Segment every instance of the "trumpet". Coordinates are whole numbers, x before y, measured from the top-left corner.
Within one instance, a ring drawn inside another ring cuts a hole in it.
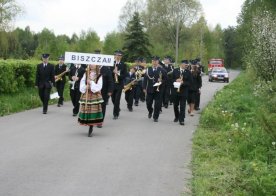
[[[74,88],[76,80],[74,79],[73,81],[69,81],[70,85],[71,83],[72,85],[71,89],[74,90]],[[78,68],[75,73],[75,78],[78,77]]]
[[[157,88],[157,92],[161,91],[159,89],[159,88],[162,83],[162,73],[160,70],[159,75],[158,82],[161,82],[161,83]]]
[[[180,91],[181,83],[177,90],[178,94]],[[183,80],[183,75],[180,75],[180,78],[178,79]]]

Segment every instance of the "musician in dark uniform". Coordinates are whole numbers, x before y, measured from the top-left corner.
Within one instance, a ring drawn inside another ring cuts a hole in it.
[[[114,85],[114,89],[112,95],[112,102],[114,106],[113,111],[113,118],[114,120],[118,119],[120,111],[120,102],[123,86],[124,88],[124,80],[127,73],[127,68],[125,63],[121,61],[123,53],[119,50],[116,50],[114,54],[115,56],[114,67],[111,68],[111,70],[113,74]]]
[[[101,73],[103,83],[101,91],[102,97],[104,101],[101,105],[102,105],[103,121],[105,117],[106,107],[106,106],[108,102],[109,97],[111,96],[114,89],[114,84],[113,80],[112,73],[109,66],[100,66],[100,75]],[[99,50],[95,50],[94,52],[95,54],[99,54],[102,52]],[[97,125],[98,128],[100,128],[103,126],[101,125]]]
[[[134,94],[135,106],[138,106],[139,104],[139,100],[141,96],[141,95],[143,92],[143,88],[142,86],[144,74],[143,75],[144,68],[141,64],[143,60],[144,59],[140,57],[135,60],[135,68],[134,66],[136,78],[139,80],[135,86],[134,90]]]
[[[42,54],[42,60],[43,62],[37,65],[36,76],[36,80],[35,84],[39,91],[39,96],[43,104],[43,114],[47,114],[48,106],[48,100],[49,102],[51,88],[55,85],[55,77],[54,79],[55,74],[54,65],[48,63],[49,57],[51,55],[47,54]]]
[[[124,87],[125,93],[125,99],[127,103],[127,107],[130,112],[134,111],[133,110],[133,106],[134,94],[136,87],[137,87],[135,83],[133,83],[136,78],[135,74],[135,70],[134,67],[131,67],[128,73],[125,78],[125,86],[128,85],[132,84],[130,88],[129,89],[125,89]]]
[[[200,58],[199,58],[195,59],[195,60],[198,67],[198,71],[200,75],[201,78],[204,73],[204,67],[201,63],[201,62]],[[200,99],[201,93],[200,88],[196,94],[195,101],[195,110],[200,110],[199,106],[200,104]]]
[[[172,96],[171,91],[173,90],[172,73],[174,68],[172,64],[171,63],[171,57],[167,56],[164,59],[164,64],[161,66],[166,70],[168,77],[168,79],[166,83],[164,88],[163,101],[163,106],[166,108],[168,108],[169,102],[172,102]]]
[[[66,75],[67,67],[64,63],[64,57],[62,56],[59,57],[59,62],[55,67],[55,75],[56,87],[59,97],[58,103],[57,106],[59,107],[64,104],[63,103],[64,99],[63,94],[66,81]],[[61,74],[63,76],[59,77],[57,76]]]
[[[151,118],[153,114],[153,116],[154,122],[158,122],[159,114],[161,109],[162,103],[161,93],[164,86],[162,82],[166,80],[167,79],[167,75],[165,71],[159,65],[159,61],[160,57],[154,56],[152,58],[152,66],[148,68],[147,69],[144,78],[143,85],[143,89],[146,95],[146,101],[148,112],[148,118]],[[154,100],[154,108],[152,107],[153,103]]]
[[[141,58],[141,64],[140,64],[142,68],[143,66],[143,70],[144,72],[147,67],[147,63],[145,58]],[[145,102],[145,94],[143,90],[142,89],[140,96],[140,100],[141,102]],[[144,75],[144,73],[141,78],[142,86],[143,88]]]
[[[191,73],[188,69],[189,64],[188,60],[182,60],[179,68],[177,68],[173,70],[173,74],[172,76],[173,82],[176,82],[181,85],[178,86],[180,87],[174,88],[174,111],[175,117],[174,122],[178,122],[181,124],[179,125],[184,125],[185,113],[187,97],[188,97],[188,93],[189,87],[192,81],[192,77]],[[175,86],[177,86],[176,83]],[[180,105],[180,109],[179,107]]]
[[[75,64],[77,65],[72,64],[70,68],[69,76],[70,84],[70,95],[73,106],[73,116],[77,116],[77,115],[79,111],[79,102],[81,94],[80,90],[79,89],[80,85],[80,81],[82,78],[85,72],[85,69],[79,64]]]

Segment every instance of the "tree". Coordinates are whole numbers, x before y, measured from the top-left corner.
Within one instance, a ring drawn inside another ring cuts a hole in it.
[[[140,15],[145,9],[146,5],[144,1],[142,0],[128,0],[125,5],[121,10],[121,15],[119,17],[119,25],[118,23],[119,29],[122,33],[123,32],[125,31],[128,23],[132,18],[135,12],[138,12]]]
[[[123,35],[120,33],[114,31],[112,32],[107,34],[104,40],[103,47],[103,53],[106,54],[113,54],[115,50],[119,49],[123,47]]]
[[[77,46],[77,51],[82,52],[86,52],[90,53],[97,49],[101,49],[102,43],[101,45],[100,38],[96,32],[90,29],[90,30],[86,31],[88,32],[82,31],[80,36],[79,39]]]
[[[150,57],[150,53],[148,49],[150,45],[149,41],[148,36],[143,30],[144,26],[142,25],[140,17],[138,12],[135,12],[132,19],[128,23],[125,36],[125,40],[123,48],[123,50],[125,53],[125,58],[129,61],[133,61],[138,57]]]
[[[22,12],[21,8],[19,6],[16,2],[15,0],[0,0],[0,31],[7,30],[9,29],[11,24],[10,23],[14,20],[16,16]]]

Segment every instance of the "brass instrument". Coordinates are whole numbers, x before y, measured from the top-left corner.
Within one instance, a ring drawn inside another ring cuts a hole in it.
[[[141,78],[143,74],[145,74],[146,71],[144,70],[138,70],[135,72],[136,78],[136,79],[140,79]]]
[[[143,79],[141,78],[136,78],[136,79],[130,82],[126,85],[124,87],[122,91],[125,92],[132,89],[133,85],[137,82]]]
[[[74,88],[76,80],[72,80],[74,81],[69,81],[70,85],[71,83],[72,85],[71,89],[74,90]],[[75,77],[79,76],[78,75],[78,68],[75,73]]]
[[[181,84],[180,85],[177,90],[178,94],[180,92]],[[183,75],[181,74],[179,79],[182,80],[183,80]]]
[[[157,88],[157,92],[161,91],[159,89],[159,88],[162,83],[162,73],[160,70],[158,82],[161,82],[161,83]]]
[[[70,69],[66,69],[65,71],[56,76],[55,82],[60,81],[58,80],[62,80],[62,76],[66,74],[69,70]]]

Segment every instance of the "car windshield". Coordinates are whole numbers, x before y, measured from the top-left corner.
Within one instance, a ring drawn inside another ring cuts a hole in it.
[[[210,61],[210,64],[222,64],[222,62],[220,61]]]
[[[211,72],[216,73],[226,73],[227,72],[226,69],[213,69],[213,71]]]

